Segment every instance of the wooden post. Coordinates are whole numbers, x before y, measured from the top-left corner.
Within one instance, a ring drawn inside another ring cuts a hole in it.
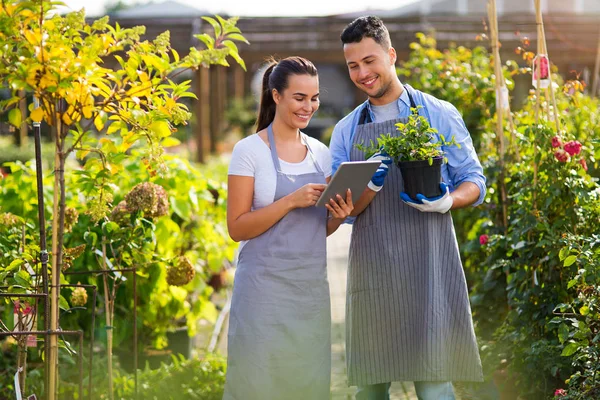
[[[210,139],[209,148],[210,153],[216,153],[216,142],[219,129],[219,104],[220,100],[219,85],[219,67],[214,67],[209,69],[210,79],[209,111],[210,115],[209,119],[210,123],[209,135]]]
[[[600,76],[600,34],[599,32],[597,51],[594,70],[593,77],[593,81],[591,95],[594,98],[600,89],[599,87],[600,83],[599,81],[600,79],[599,74]]]
[[[197,122],[196,127],[196,139],[197,153],[196,158],[198,162],[203,163],[205,162],[205,156],[207,152],[209,138],[210,126],[210,71],[206,68],[199,68],[196,74],[198,100],[196,108],[196,118]]]
[[[244,99],[245,95],[245,75],[244,70],[239,66],[233,67],[234,81],[233,96],[237,99]]]
[[[505,180],[505,138],[503,122],[505,113],[504,104],[504,97],[503,90],[505,86],[499,50],[498,28],[496,4],[496,0],[489,0],[488,5],[488,14],[490,30],[490,37],[494,61],[496,97],[496,132],[499,142],[499,163],[500,165],[499,184],[502,206],[502,219],[505,232],[507,231],[508,225],[507,194]]]

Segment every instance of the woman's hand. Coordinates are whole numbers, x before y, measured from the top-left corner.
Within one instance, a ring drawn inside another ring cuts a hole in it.
[[[302,187],[289,195],[291,203],[293,208],[304,208],[314,206],[327,186],[326,184],[314,184],[310,183],[312,184],[307,184]]]
[[[350,215],[354,208],[352,200],[352,195],[350,189],[348,189],[346,195],[346,199],[339,195],[340,194],[336,195],[336,199],[330,199],[329,204],[324,205],[329,211],[332,218],[344,220]]]

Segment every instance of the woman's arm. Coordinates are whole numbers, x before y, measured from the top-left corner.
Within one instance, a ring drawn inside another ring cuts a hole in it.
[[[235,241],[248,240],[257,237],[268,230],[286,215],[290,211],[296,208],[307,207],[315,204],[326,185],[320,184],[309,184],[263,208],[253,211],[251,209],[254,192],[254,177],[229,175],[228,179],[227,224],[230,237]]]

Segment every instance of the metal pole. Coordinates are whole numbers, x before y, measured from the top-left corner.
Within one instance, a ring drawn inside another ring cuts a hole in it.
[[[41,150],[41,122],[33,122],[35,150],[37,189],[38,201],[38,213],[40,237],[40,259],[42,271],[43,287],[43,292],[47,297],[49,293],[48,280],[48,256],[46,238],[46,232],[43,181],[43,170]],[[49,319],[50,311],[50,303],[46,297],[44,304],[44,329],[47,333],[50,329],[50,323]],[[49,385],[49,359],[46,355],[44,365],[45,387],[48,389]],[[44,338],[45,348],[47,352],[50,335],[45,333]],[[40,106],[38,97],[33,97],[34,109],[36,109]],[[46,391],[46,398],[48,398],[48,390]]]

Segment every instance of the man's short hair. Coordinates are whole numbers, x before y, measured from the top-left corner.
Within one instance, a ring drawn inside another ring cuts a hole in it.
[[[391,42],[388,30],[383,23],[381,19],[375,16],[364,16],[356,19],[347,25],[344,29],[341,35],[341,40],[343,44],[353,43],[357,43],[366,37],[371,38],[385,49],[391,48]]]

